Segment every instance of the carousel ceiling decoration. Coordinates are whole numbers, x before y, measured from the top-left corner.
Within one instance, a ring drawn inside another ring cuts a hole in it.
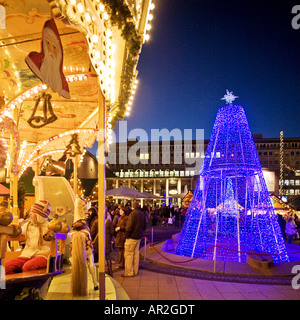
[[[36,98],[36,102],[32,113],[30,117],[27,121],[29,125],[33,128],[40,128],[44,126],[57,120],[57,116],[54,114],[50,99],[51,99],[51,95],[44,92],[43,92]],[[41,101],[42,99],[43,101],[43,115],[41,116],[36,116],[37,109]],[[50,117],[48,117],[48,110],[50,114]]]
[[[150,39],[149,32],[151,28],[150,22],[153,18],[152,12],[155,5],[148,0],[93,0],[89,1],[81,0],[48,0],[56,17],[68,22],[85,32],[89,48],[89,53],[92,64],[99,77],[100,85],[106,99],[110,104],[110,112],[107,118],[107,126],[109,130],[113,129],[118,120],[123,118],[129,116],[134,95],[137,85],[136,77],[138,72],[136,68],[143,43]],[[118,67],[120,60],[118,59],[120,50],[124,55],[123,62],[123,69]],[[116,76],[121,79],[119,85],[115,80]],[[121,69],[126,71],[121,74]]]
[[[42,33],[41,48],[41,52],[34,51],[29,53],[29,54],[25,59],[25,61],[31,70],[42,82],[50,87],[54,92],[58,92],[59,95],[67,99],[70,99],[69,87],[63,72],[63,48],[61,43],[60,36],[55,23],[54,19],[50,19],[45,22]]]
[[[135,93],[137,89],[137,65],[142,46],[149,39],[150,23],[154,6],[149,0],[1,0],[1,4],[5,11],[5,28],[0,30],[0,117],[12,119],[20,137],[18,156],[19,176],[43,154],[54,154],[57,158],[68,143],[63,145],[59,143],[54,147],[51,142],[39,149],[41,144],[55,137],[79,130],[92,130],[92,132],[79,133],[80,147],[85,143],[86,135],[90,135],[89,144],[93,146],[98,130],[98,109],[103,95],[106,103],[106,142],[110,144],[112,131],[118,120],[130,115]],[[64,87],[69,89],[63,93],[47,80],[43,80],[29,60],[40,61],[45,52],[41,45],[45,37],[43,30],[51,24],[54,30],[53,21],[58,31],[53,33],[60,40],[63,53],[63,65],[59,63],[59,74],[65,78]],[[11,132],[5,130],[3,137],[9,142]],[[7,162],[16,160],[7,158]],[[81,139],[82,133],[85,138]]]

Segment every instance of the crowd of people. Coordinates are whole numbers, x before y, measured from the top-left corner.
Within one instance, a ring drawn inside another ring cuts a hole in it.
[[[145,205],[141,208],[137,202],[133,200],[132,205],[121,205],[113,204],[106,208],[105,221],[105,228],[106,232],[105,239],[105,256],[108,274],[113,275],[111,256],[112,248],[118,249],[118,262],[114,270],[125,269],[123,276],[133,276],[138,273],[139,257],[139,245],[142,237],[147,226],[167,226],[171,224],[179,227],[183,225],[186,213],[185,207],[174,206],[170,207],[165,205],[159,206],[155,206]],[[94,249],[94,260],[98,263],[98,217],[97,208],[92,206],[88,211],[87,223],[91,231],[91,236]]]
[[[187,209],[176,205],[171,207],[164,205],[160,206],[153,206],[145,205],[141,208],[137,202],[133,201],[131,205],[113,205],[106,207],[105,218],[105,258],[107,266],[107,273],[113,276],[111,253],[113,247],[118,249],[118,262],[115,269],[124,269],[123,277],[132,277],[138,275],[139,263],[139,252],[140,242],[143,236],[147,226],[162,226],[171,224],[177,227],[183,226],[185,219]],[[48,201],[40,200],[31,207],[29,218],[23,228],[27,238],[26,245],[20,257],[6,261],[5,266],[7,274],[16,272],[39,269],[46,266],[47,262],[47,256],[50,250],[49,243],[43,239],[43,234],[47,227],[50,210],[50,205]],[[284,215],[278,214],[278,220],[284,239],[291,244],[293,239],[300,239],[300,218],[295,214],[288,213]],[[85,222],[89,231],[94,262],[98,262],[99,258],[98,245],[98,212],[96,206],[92,206],[88,211],[88,216]]]
[[[123,277],[132,277],[138,274],[139,262],[139,245],[147,226],[149,216],[142,210],[137,202],[133,201],[131,206],[122,206],[122,205],[106,208],[105,217],[105,256],[108,274],[113,275],[111,254],[112,250],[112,246],[118,249],[119,259],[116,269],[120,269],[124,268],[124,272]],[[98,253],[98,216],[96,207],[91,207],[88,211],[87,223],[91,231],[91,236],[94,247],[94,258],[97,263],[99,258]]]

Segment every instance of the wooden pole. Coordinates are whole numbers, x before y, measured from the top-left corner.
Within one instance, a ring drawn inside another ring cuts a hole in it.
[[[99,300],[105,300],[105,129],[105,99],[99,87],[99,96],[98,119],[98,129],[99,127],[98,136],[98,237],[99,259],[98,263],[99,265]]]
[[[12,205],[12,211],[14,222],[15,222],[19,219],[18,215],[18,174],[13,174],[15,173],[10,172],[10,194],[13,198]],[[10,140],[11,148],[10,152],[11,162],[11,167],[15,156],[16,150],[15,140],[13,134],[10,134]],[[14,108],[13,111],[13,119],[17,124],[18,120],[18,108]]]
[[[73,187],[75,195],[75,197],[78,193],[78,182],[77,178],[78,174],[77,175],[78,163],[78,157],[77,153],[74,157],[74,164],[73,168],[74,166],[73,173],[74,173],[73,176]]]

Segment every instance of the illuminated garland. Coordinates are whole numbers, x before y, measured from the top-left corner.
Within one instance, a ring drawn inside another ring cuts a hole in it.
[[[242,106],[230,105],[219,108],[210,140],[191,204],[188,210],[184,226],[181,233],[176,251],[179,255],[195,257],[205,252],[209,247],[214,246],[214,251],[207,252],[201,257],[206,259],[241,262],[246,262],[246,252],[252,250],[266,252],[272,255],[275,262],[285,262],[289,260],[280,228],[269,194],[263,174],[262,169],[245,113]],[[220,247],[232,249],[227,251]]]
[[[282,196],[283,194],[283,164],[284,166],[283,159],[283,131],[281,131],[280,134],[280,171],[279,188],[279,195]]]
[[[6,107],[1,111],[0,116],[4,115],[5,116],[10,116],[11,113],[13,109],[20,106],[23,102],[24,101],[28,99],[42,91],[47,89],[47,85],[40,83],[27,90],[18,96],[6,105]],[[88,79],[89,75],[87,74],[76,74],[74,75],[70,75],[66,76],[66,78],[67,82],[84,81]]]
[[[134,24],[133,19],[127,4],[125,0],[101,0],[110,16],[111,24],[117,26],[122,32],[122,36],[126,41],[126,46],[128,49],[128,54],[127,56],[124,70],[126,70],[121,77],[121,90],[119,95],[117,104],[112,108],[118,110],[112,117],[110,123],[113,129],[119,119],[123,119],[130,114],[133,96],[135,92],[137,83],[136,78],[137,75],[136,68],[138,61],[137,57],[139,54],[144,40],[149,40],[149,35],[146,33],[143,40],[142,35],[138,35]],[[153,16],[149,13],[148,20],[152,20]],[[150,10],[154,10],[154,5],[150,4]],[[151,27],[148,23],[148,31]]]
[[[55,140],[59,139],[65,136],[72,135],[78,133],[78,134],[83,133],[96,133],[98,129],[74,129],[76,130],[72,130],[61,133],[55,136],[49,138],[45,140],[36,146],[34,150],[29,154],[26,160],[23,164],[21,170],[21,172],[19,176],[23,176],[22,175],[27,168],[32,165],[33,161],[34,162],[41,157],[37,154],[40,150],[51,142]],[[61,150],[53,150],[46,154],[49,154],[57,152],[61,152]],[[42,155],[46,155],[45,153]],[[63,153],[65,150],[64,148]]]

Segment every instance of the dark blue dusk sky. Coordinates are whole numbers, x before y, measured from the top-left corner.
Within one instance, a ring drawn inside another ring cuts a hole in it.
[[[279,1],[263,0],[241,1],[227,0],[154,0],[155,8],[150,41],[144,44],[137,67],[139,83],[130,117],[126,118],[129,131],[135,128],[141,128],[147,131],[150,140],[150,129],[204,129],[205,138],[209,140],[218,108],[226,103],[221,99],[228,89],[240,98],[234,102],[244,107],[252,133],[262,133],[264,137],[279,137],[282,129],[285,137],[300,137],[300,30],[293,29],[291,22],[294,16],[292,9],[298,1],[283,0]],[[118,124],[115,131],[118,135]]]

